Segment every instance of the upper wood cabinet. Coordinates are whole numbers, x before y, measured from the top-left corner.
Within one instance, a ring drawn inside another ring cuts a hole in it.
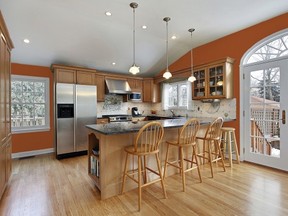
[[[76,81],[76,70],[69,69],[57,68],[56,68],[54,72],[55,72],[55,81],[59,83],[74,83],[75,85]]]
[[[142,88],[143,82],[142,78],[137,79],[135,78],[128,78],[127,80],[130,87],[132,91],[137,92],[142,92]]]
[[[94,82],[97,87],[97,101],[101,102],[105,101],[105,79],[104,75],[102,75],[94,74],[94,80],[95,80]]]
[[[55,74],[55,81],[59,83],[68,83],[77,84],[90,85],[94,85],[94,78],[95,70],[94,72],[90,71],[84,71],[71,69],[61,68],[57,68],[54,70]]]
[[[228,57],[227,58],[199,66],[195,67],[193,72],[195,77],[196,77],[196,81],[192,83],[192,100],[211,99],[216,99],[227,98],[225,99],[233,98],[233,64],[234,60]]]
[[[11,175],[11,141],[11,114],[10,112],[11,108],[11,99],[10,101],[11,95],[11,51],[14,47],[9,35],[9,33],[5,24],[1,11],[0,12],[0,200],[3,193],[6,187],[8,182]]]
[[[94,83],[95,76],[95,72],[85,71],[77,71],[76,74],[76,82],[77,84],[90,85],[94,85],[95,81]]]
[[[143,102],[153,102],[151,103],[161,102],[160,91],[160,84],[158,84],[154,83],[154,79],[152,78],[144,78],[143,83]]]

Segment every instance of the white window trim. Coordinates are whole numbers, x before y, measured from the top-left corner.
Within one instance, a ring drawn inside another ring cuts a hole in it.
[[[50,131],[50,87],[50,83],[49,78],[45,77],[28,76],[18,75],[11,75],[11,83],[12,81],[12,80],[29,81],[39,81],[44,82],[46,86],[45,93],[45,114],[46,112],[45,119],[46,125],[42,126],[37,126],[19,127],[12,127],[12,124],[11,126],[12,134],[25,133],[33,132],[37,132]],[[12,101],[11,99],[11,103],[12,105]],[[11,114],[12,116],[12,111]]]

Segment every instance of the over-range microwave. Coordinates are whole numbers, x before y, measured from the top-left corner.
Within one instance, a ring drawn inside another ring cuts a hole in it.
[[[135,102],[142,102],[142,96],[141,92],[133,92],[129,94],[128,95],[128,101]]]

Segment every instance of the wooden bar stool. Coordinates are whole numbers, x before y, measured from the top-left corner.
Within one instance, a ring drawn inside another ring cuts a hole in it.
[[[124,189],[126,181],[126,177],[128,177],[138,184],[138,209],[140,212],[141,206],[141,198],[142,188],[144,187],[160,181],[161,183],[164,196],[167,198],[166,192],[163,179],[163,176],[161,172],[161,168],[159,156],[159,145],[162,140],[164,132],[163,126],[158,122],[154,121],[149,123],[148,123],[141,128],[138,133],[135,140],[133,145],[125,147],[126,157],[122,185],[121,194],[123,194]],[[138,169],[130,171],[126,169],[127,167],[129,156],[136,156],[138,159]],[[147,157],[154,155],[156,160],[157,168],[159,170],[154,170],[151,168],[147,167]],[[160,177],[152,180],[148,182],[147,174],[147,170],[156,175]],[[142,157],[144,160],[144,166],[142,163]],[[142,180],[141,174],[143,174],[143,180]],[[137,174],[138,177],[133,177]]]
[[[198,154],[197,155],[197,156],[208,160],[210,167],[212,178],[214,177],[212,163],[220,160],[222,164],[224,172],[226,171],[224,162],[224,158],[223,153],[221,149],[221,130],[223,123],[223,119],[222,117],[218,117],[212,122],[211,122],[206,131],[204,137],[199,137],[197,136],[196,140],[202,140],[203,142],[203,152]],[[207,146],[207,151],[206,148],[206,144]],[[207,157],[206,155],[207,152]],[[214,156],[213,158],[211,157]]]
[[[175,167],[179,169],[182,177],[182,181],[183,191],[185,191],[185,173],[197,168],[200,181],[201,182],[203,181],[202,180],[199,166],[197,156],[196,133],[197,134],[199,127],[200,124],[198,120],[194,118],[188,120],[182,127],[179,132],[177,140],[173,141],[166,141],[167,145],[167,149],[165,162],[164,173],[163,175],[165,179],[167,165],[170,165]],[[178,148],[179,156],[178,160],[174,161],[168,161],[169,149],[170,146],[175,146]],[[191,158],[188,157],[184,158],[184,153],[183,149],[188,149],[188,147],[192,147],[192,151]],[[190,165],[190,168],[184,167],[184,162],[188,162]],[[192,167],[194,163],[196,166]]]
[[[235,154],[237,163],[239,164],[240,162],[238,150],[236,137],[235,134],[235,128],[229,127],[222,127],[221,132],[222,130],[222,140],[224,156],[225,159],[226,149],[227,145],[228,147],[228,152],[229,164],[231,168],[233,164],[232,160],[232,156],[233,152]],[[232,151],[232,150],[232,145],[234,149],[234,151]]]

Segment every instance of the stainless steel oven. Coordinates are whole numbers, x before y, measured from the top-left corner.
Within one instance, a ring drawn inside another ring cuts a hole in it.
[[[111,122],[123,122],[132,121],[132,116],[130,115],[124,115],[121,114],[117,115],[103,115],[102,118],[108,118],[108,122],[110,123]]]

